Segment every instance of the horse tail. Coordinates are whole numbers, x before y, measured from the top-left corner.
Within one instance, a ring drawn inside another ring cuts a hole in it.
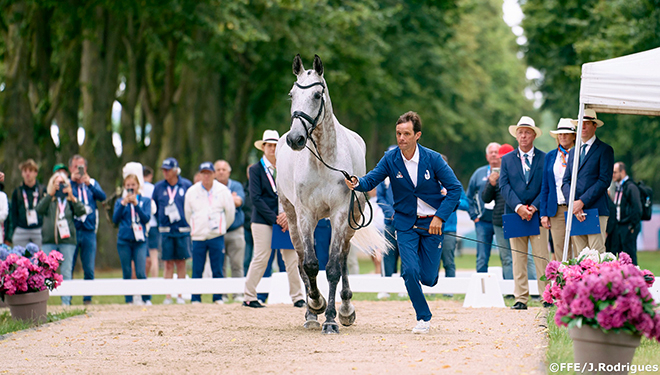
[[[356,231],[350,242],[351,244],[368,255],[376,257],[377,259],[381,259],[383,255],[388,253],[394,247],[393,244],[388,241],[383,233],[377,229],[375,225],[372,223],[368,226]]]

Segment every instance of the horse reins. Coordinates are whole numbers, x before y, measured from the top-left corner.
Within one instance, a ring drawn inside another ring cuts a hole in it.
[[[305,146],[324,166],[331,170],[342,173],[345,179],[351,180],[351,177],[347,171],[336,168],[327,164],[321,156],[317,145],[312,136],[312,133],[316,128],[321,115],[325,107],[324,93],[326,88],[323,82],[319,81],[305,86],[301,85],[297,82],[293,82],[299,89],[307,89],[318,85],[322,87],[321,98],[321,103],[317,114],[314,119],[303,111],[294,111],[291,117],[291,125],[296,119],[300,120],[306,133],[306,138],[310,140],[314,146],[315,151],[311,149],[308,145]],[[367,221],[363,208],[358,199],[355,190],[351,190],[351,196],[349,206],[350,208],[348,220],[349,228],[356,230],[369,226],[373,218],[373,209],[369,201],[367,193],[363,192],[365,198],[371,214]],[[355,204],[357,204],[357,209],[361,218],[358,222],[355,212]],[[310,124],[309,129],[306,125],[305,120]]]
[[[549,259],[543,257],[513,249],[509,247],[500,246],[492,243],[489,245],[499,248],[523,254],[541,259],[549,262]],[[445,232],[442,234],[451,236],[456,238],[488,245],[488,243],[486,242],[461,236],[450,232]],[[427,231],[430,229],[423,227],[417,226],[413,226],[414,229],[418,229]]]

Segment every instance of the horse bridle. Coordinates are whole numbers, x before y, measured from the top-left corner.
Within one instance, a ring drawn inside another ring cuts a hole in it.
[[[315,118],[313,120],[308,114],[303,111],[294,111],[291,117],[291,125],[295,119],[300,119],[306,132],[307,138],[309,139],[313,131],[317,126],[322,112],[323,112],[325,105],[324,94],[325,90],[325,86],[323,82],[319,81],[305,86],[301,85],[297,82],[293,82],[298,88],[302,89],[306,89],[311,88],[318,85],[322,87],[321,98],[321,104],[319,108],[318,112]],[[309,129],[302,120],[303,119],[307,121],[310,125]]]

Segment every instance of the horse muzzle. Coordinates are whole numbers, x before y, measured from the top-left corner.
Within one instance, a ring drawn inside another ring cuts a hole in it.
[[[303,135],[297,135],[289,133],[286,138],[287,145],[293,150],[298,151],[302,150],[305,146],[307,140],[305,136]]]

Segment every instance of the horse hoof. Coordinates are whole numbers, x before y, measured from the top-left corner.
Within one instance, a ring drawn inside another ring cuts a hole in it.
[[[319,322],[316,320],[309,320],[304,323],[303,327],[310,330],[318,329],[321,327]]]
[[[332,322],[325,322],[323,325],[322,333],[325,334],[339,334],[339,327],[336,323]]]
[[[350,326],[355,322],[356,314],[355,310],[351,305],[351,312],[347,314],[344,314],[341,308],[339,309],[338,314],[338,318],[340,322],[343,326]]]
[[[320,295],[319,300],[319,301],[315,303],[315,301],[308,298],[307,305],[309,311],[315,314],[319,315],[324,313],[327,307],[327,303],[325,299],[322,295]]]

